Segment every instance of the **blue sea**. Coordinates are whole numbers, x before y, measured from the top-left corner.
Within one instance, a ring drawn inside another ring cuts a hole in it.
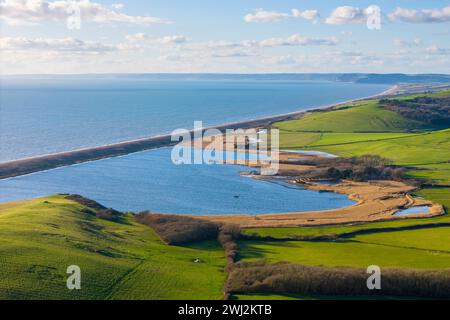
[[[202,121],[206,126],[256,118],[301,110],[372,95],[387,90],[387,85],[354,84],[350,83],[259,80],[240,80],[221,80],[216,78],[197,80],[160,79],[149,76],[142,78],[100,78],[94,77],[22,78],[4,78],[0,84],[0,162],[28,157],[101,145],[171,132],[179,128],[192,129],[194,120]]]
[[[248,79],[243,80],[217,79],[159,79],[152,77],[128,78],[66,77],[27,78],[2,78],[0,96],[0,162],[34,156],[106,144],[166,133],[179,128],[191,129],[195,120],[202,120],[206,126],[250,119],[313,108],[376,94],[388,89],[386,85],[377,85],[346,83]],[[240,175],[239,171],[249,171],[246,167],[227,165],[192,165],[176,166],[171,162],[169,149],[163,148],[46,171],[0,181],[0,202],[38,197],[58,193],[76,193],[94,199],[109,207],[124,211],[136,211],[149,210],[166,213],[214,214],[261,213],[323,210],[337,208],[354,204],[344,195],[301,190],[270,182],[256,180]]]

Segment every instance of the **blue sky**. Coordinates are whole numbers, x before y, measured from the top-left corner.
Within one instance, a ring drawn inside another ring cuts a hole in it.
[[[194,0],[134,1],[68,0],[0,0],[1,35],[0,40],[2,72],[7,74],[38,73],[176,72],[402,72],[409,73],[450,72],[450,1],[282,1],[232,0],[226,1]],[[368,29],[367,20],[376,19],[377,15],[373,8],[380,9],[381,28]],[[67,21],[80,17],[80,27],[68,26]]]

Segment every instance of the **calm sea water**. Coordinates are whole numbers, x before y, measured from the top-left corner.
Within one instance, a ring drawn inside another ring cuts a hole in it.
[[[0,180],[0,202],[22,199],[26,199],[58,193],[76,193],[98,201],[106,206],[125,211],[134,211],[151,210],[164,213],[191,214],[235,214],[242,213],[251,214],[278,212],[311,211],[337,208],[355,204],[345,196],[332,193],[321,193],[276,183],[256,180],[249,177],[241,176],[238,172],[249,171],[248,167],[229,165],[185,165],[177,166],[172,163],[170,157],[171,149],[163,148],[128,155],[121,157],[106,159],[32,174],[24,176]]]
[[[93,77],[77,78],[40,79],[2,79],[0,95],[0,162],[27,157],[111,143],[170,132],[178,128],[191,129],[195,120],[202,120],[206,126],[261,117],[311,108],[376,94],[386,89],[385,85],[264,80],[226,80],[210,79],[194,80],[178,79],[164,80],[145,77],[140,79],[126,78],[101,79]],[[171,163],[168,149],[159,149],[32,174],[0,181],[0,202],[38,197],[58,193],[77,193],[119,210],[128,211],[152,210],[157,212],[203,214],[293,212],[332,209],[353,204],[345,195],[300,190],[264,181],[258,181],[239,175],[246,167],[224,165],[176,166]]]
[[[267,116],[321,106],[347,100],[376,94],[386,89],[386,85],[369,85],[365,84],[262,80],[219,80],[215,78],[210,80],[163,80],[150,77],[141,79],[125,78],[100,79],[93,77],[81,78],[35,79],[2,79],[0,85],[0,162],[27,157],[100,145],[165,133],[170,133],[173,129],[182,128],[191,129],[195,120],[202,120],[206,126]]]

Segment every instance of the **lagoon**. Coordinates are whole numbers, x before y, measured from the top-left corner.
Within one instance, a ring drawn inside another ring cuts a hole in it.
[[[333,209],[355,204],[344,195],[331,193],[323,193],[295,187],[288,187],[281,183],[275,183],[253,179],[238,173],[251,171],[248,167],[233,165],[174,165],[171,160],[171,148],[162,148],[142,152],[45,171],[17,177],[0,180],[0,202],[32,198],[59,193],[76,193],[95,200],[108,207],[123,211],[139,211],[148,210],[164,213],[187,214],[253,214],[314,211]]]

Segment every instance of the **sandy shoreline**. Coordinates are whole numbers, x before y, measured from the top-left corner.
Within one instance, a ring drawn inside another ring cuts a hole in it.
[[[443,207],[426,200],[413,198],[410,194],[416,188],[405,183],[394,181],[377,181],[365,182],[344,181],[335,185],[327,185],[311,182],[304,182],[304,186],[309,189],[320,192],[332,192],[346,195],[358,204],[347,207],[330,210],[309,212],[294,212],[270,214],[248,215],[190,215],[216,222],[235,223],[245,227],[283,227],[343,224],[378,221],[392,219],[400,219],[420,217],[422,218],[440,215],[444,213]],[[1,163],[0,164],[0,179],[23,175],[56,168],[113,157],[121,156],[150,149],[169,146],[179,142],[171,142],[171,135],[159,135],[151,137],[95,147],[64,152]],[[325,110],[340,105],[357,101],[396,95],[400,92],[405,92],[405,87],[395,86],[377,95],[339,103],[309,110],[303,110],[279,115],[203,128],[203,131],[213,128],[223,131],[229,129],[265,127],[274,122],[292,119],[314,110]],[[305,165],[291,164],[285,161],[280,164],[280,172],[285,172],[287,176],[296,176],[311,168]],[[417,206],[430,206],[429,214],[413,214],[406,216],[394,216],[397,211]],[[284,160],[294,157],[319,157],[280,152],[280,160]],[[256,167],[260,165],[240,161],[234,164],[246,165],[250,167]],[[260,176],[252,176],[257,179],[265,179]]]
[[[344,180],[337,184],[323,184],[298,178],[312,169],[314,169],[314,165],[309,165],[290,163],[286,160],[295,158],[295,160],[321,158],[321,155],[305,155],[280,152],[278,156],[280,160],[278,175],[284,178],[280,179],[290,183],[298,184],[310,190],[321,192],[330,192],[347,195],[349,199],[355,201],[356,204],[346,207],[329,210],[304,212],[292,212],[254,215],[250,214],[198,215],[189,216],[200,218],[219,223],[234,223],[246,228],[267,227],[281,227],[312,226],[342,224],[359,223],[389,220],[393,219],[424,218],[441,215],[445,213],[443,206],[427,200],[415,198],[410,194],[418,188],[403,182],[391,180],[359,182],[348,180]],[[429,212],[421,214],[411,214],[403,216],[394,215],[399,211],[418,206],[429,206]],[[264,166],[264,162],[260,162],[256,160],[246,161],[241,160],[227,163],[242,165],[252,168],[257,168]],[[270,180],[277,177],[263,176],[256,174],[249,174],[252,179]]]
[[[169,146],[176,144],[178,142],[172,142],[170,134],[154,136],[98,146],[78,149],[73,150],[19,159],[0,163],[0,179],[9,178],[71,165],[108,158],[126,155],[132,153]],[[324,110],[339,105],[364,100],[394,95],[399,91],[400,87],[396,85],[387,90],[375,95],[313,108],[260,118],[226,123],[219,125],[203,128],[203,132],[210,129],[226,130],[227,129],[245,129],[266,126],[274,122],[287,120],[298,117],[308,112],[315,110]],[[194,130],[190,130],[192,135]]]
[[[74,150],[19,159],[0,163],[0,179],[9,178],[71,165],[108,158],[126,155],[132,153],[173,145],[178,142],[171,142],[171,134],[163,134],[154,136],[98,146],[79,149]],[[209,129],[227,130],[225,129],[243,129],[267,126],[274,122],[289,120],[316,110],[326,110],[342,104],[371,99],[393,96],[400,94],[416,93],[422,91],[428,91],[441,90],[450,87],[450,86],[436,85],[395,85],[378,94],[370,96],[307,109],[277,115],[235,122],[226,123],[214,126],[203,128],[203,132]],[[191,130],[191,134],[195,131]]]
[[[444,210],[441,205],[432,203],[431,201],[414,198],[409,194],[416,189],[402,182],[389,181],[356,182],[352,181],[344,181],[334,186],[311,183],[304,186],[309,189],[320,192],[333,192],[348,195],[349,199],[356,201],[357,204],[347,207],[330,210],[307,212],[298,212],[252,215],[210,215],[194,216],[196,217],[219,223],[234,223],[246,228],[269,227],[292,227],[333,225],[382,221],[396,219],[421,218],[427,218],[444,214]],[[412,214],[405,216],[398,216],[394,215],[397,211],[407,208],[415,207],[418,206],[429,206],[429,213],[425,214]]]

